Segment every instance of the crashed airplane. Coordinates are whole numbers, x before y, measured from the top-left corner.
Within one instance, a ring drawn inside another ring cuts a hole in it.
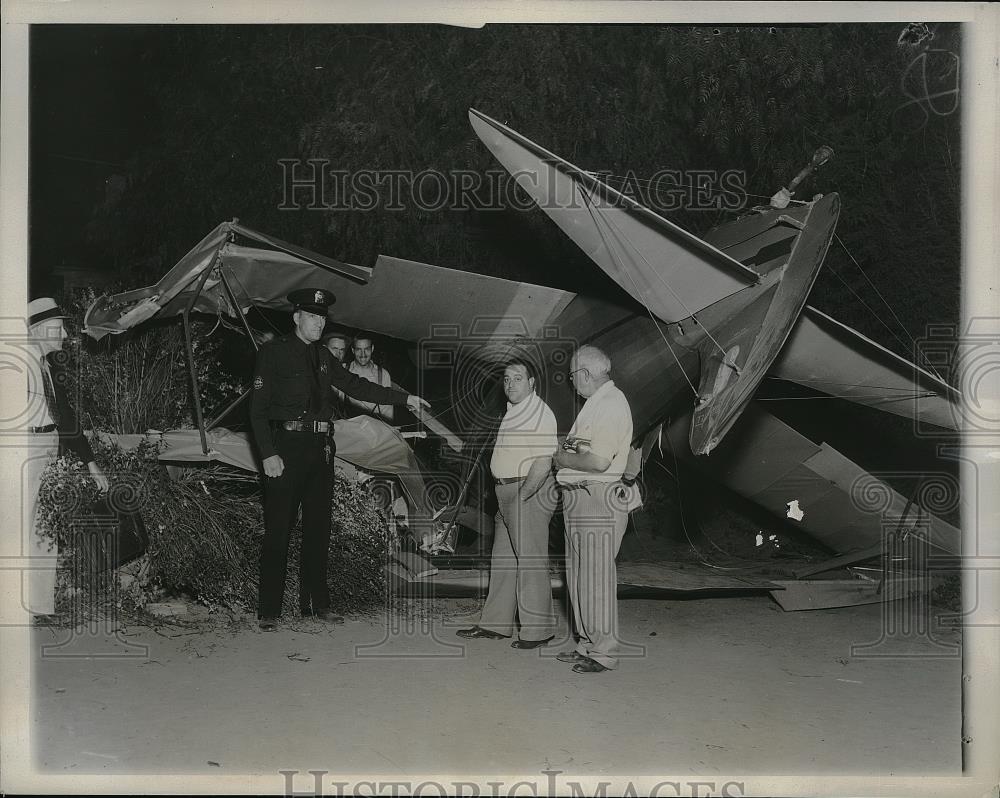
[[[190,312],[222,314],[242,320],[251,305],[289,311],[285,295],[303,286],[328,288],[338,296],[337,323],[369,330],[418,346],[422,371],[449,370],[455,394],[466,396],[453,413],[460,435],[473,437],[489,425],[479,401],[496,381],[496,366],[514,353],[533,360],[540,376],[539,394],[549,403],[564,431],[575,414],[575,396],[564,379],[572,348],[586,342],[613,354],[615,382],[631,400],[637,449],[665,443],[694,468],[783,519],[793,501],[799,527],[838,555],[808,570],[813,573],[874,558],[884,551],[886,519],[939,554],[959,555],[960,530],[894,490],[824,442],[816,443],[767,411],[755,398],[764,377],[780,379],[945,430],[957,430],[959,395],[949,384],[806,304],[833,237],[841,205],[836,193],[789,205],[789,195],[699,238],[485,114],[470,109],[472,129],[533,200],[625,294],[587,295],[382,256],[371,269],[340,263],[230,222],[219,225],[155,285],[99,299],[88,311],[84,324],[93,337],[124,332],[149,319],[181,314],[187,331]],[[875,509],[857,496],[876,487],[884,501]],[[203,453],[209,454],[205,421],[195,406]]]

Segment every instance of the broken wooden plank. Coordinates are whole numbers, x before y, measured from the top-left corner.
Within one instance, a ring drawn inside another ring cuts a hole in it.
[[[883,553],[883,542],[857,551],[848,553],[819,562],[810,564],[794,571],[795,577],[800,579],[807,576],[850,565],[879,556]]]
[[[438,568],[428,560],[416,553],[399,551],[392,554],[392,559],[406,570],[410,576],[410,581],[417,579],[421,579],[438,574]]]
[[[890,578],[884,581],[879,592],[879,582],[863,579],[775,581],[783,590],[771,592],[771,596],[786,611],[836,608],[892,601],[928,590],[928,581],[924,576]]]
[[[681,591],[720,590],[734,590],[743,591],[752,589],[769,590],[779,589],[775,582],[748,574],[737,575],[729,571],[722,571],[695,563],[642,563],[622,562],[617,565],[618,586],[643,587]]]

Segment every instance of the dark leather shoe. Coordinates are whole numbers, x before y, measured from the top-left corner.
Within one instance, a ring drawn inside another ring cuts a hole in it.
[[[510,636],[500,634],[477,626],[467,629],[463,629],[457,630],[456,634],[460,637],[468,639],[505,639]]]
[[[337,624],[341,624],[345,623],[344,617],[336,614],[331,609],[319,609],[314,612],[314,616],[317,620]]]
[[[553,635],[541,640],[520,640],[520,639],[512,641],[511,647],[517,649],[533,649],[542,646],[547,645],[550,641],[554,639],[554,635]]]
[[[611,670],[595,660],[588,657],[584,657],[583,660],[575,665],[572,670],[577,673],[596,673]]]
[[[556,655],[556,659],[562,662],[571,663],[578,663],[590,659],[580,654],[574,650],[561,652]]]
[[[278,618],[272,617],[263,617],[258,619],[258,627],[260,631],[273,631],[277,628]]]

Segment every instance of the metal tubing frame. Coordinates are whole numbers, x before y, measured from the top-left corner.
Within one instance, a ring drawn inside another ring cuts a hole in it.
[[[256,352],[260,348],[247,322],[244,314],[240,311],[240,307],[223,268],[220,266],[219,273],[224,290],[234,311],[238,315],[249,338]],[[236,399],[206,425],[206,431],[212,429],[229,413],[249,396],[250,392],[249,387]]]
[[[462,489],[450,518],[444,528],[449,529],[455,524],[460,513],[472,481],[476,473],[486,449],[495,437],[503,417],[502,416],[486,430],[486,434],[472,463],[466,478],[463,483]]]
[[[200,400],[200,393],[196,370],[191,337],[189,314],[201,293],[209,275],[221,258],[221,249],[228,241],[219,246],[216,252],[211,265],[206,268],[199,279],[195,292],[182,313],[185,341],[185,348],[188,360],[189,372],[192,388],[196,422],[198,427],[203,454],[207,456],[208,452],[206,428]]]
[[[214,418],[205,425],[206,432],[215,428],[222,419],[249,396],[251,389],[247,388],[240,395]]]

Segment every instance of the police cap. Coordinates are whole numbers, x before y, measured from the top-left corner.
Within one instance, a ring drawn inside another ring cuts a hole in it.
[[[293,307],[293,311],[301,310],[321,316],[326,316],[329,308],[336,300],[335,294],[325,289],[312,289],[304,288],[292,292],[286,297]]]

